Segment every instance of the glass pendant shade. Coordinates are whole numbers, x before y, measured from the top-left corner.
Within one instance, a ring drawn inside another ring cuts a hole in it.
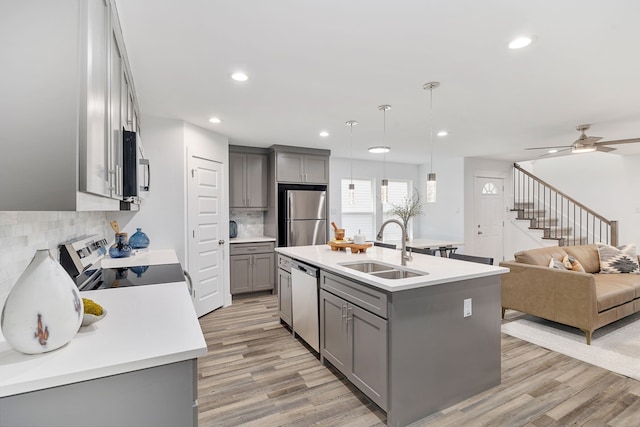
[[[428,203],[435,203],[436,201],[436,174],[434,173],[428,173],[427,178],[426,201]]]
[[[355,185],[352,183],[350,183],[348,187],[348,191],[349,201],[350,205],[355,205]]]
[[[380,189],[380,196],[382,203],[388,203],[388,180],[386,179],[382,179],[382,181]]]

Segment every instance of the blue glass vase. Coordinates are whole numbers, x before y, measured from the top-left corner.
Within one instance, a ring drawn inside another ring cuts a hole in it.
[[[131,236],[129,240],[129,244],[132,249],[139,249],[148,248],[150,241],[147,235],[143,232],[142,232],[141,228],[137,228],[137,231]]]
[[[115,258],[121,258],[130,256],[132,251],[131,247],[127,241],[128,233],[116,233],[115,238],[115,242],[109,249],[109,253],[110,257]]]

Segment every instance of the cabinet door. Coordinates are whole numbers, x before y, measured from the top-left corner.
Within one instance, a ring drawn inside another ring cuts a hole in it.
[[[252,290],[252,270],[251,265],[252,255],[235,255],[229,257],[230,261],[230,291],[232,295],[249,292]]]
[[[274,253],[262,253],[258,254],[252,255],[253,281],[253,291],[274,290],[275,270],[275,257]]]
[[[296,183],[303,182],[303,155],[294,153],[277,153],[276,158],[276,181],[281,182],[294,182]]]
[[[348,375],[349,380],[368,396],[385,411],[388,405],[387,400],[387,321],[364,310],[354,305],[349,303],[347,307],[347,322],[349,326],[350,362],[350,371]]]
[[[328,183],[329,179],[329,166],[328,164],[329,160],[328,156],[304,155],[304,182],[313,183]]]
[[[267,208],[267,156],[259,154],[246,154],[246,207],[257,208]]]
[[[278,268],[278,299],[279,315],[282,320],[290,326],[292,326],[292,306],[291,283],[291,274],[288,272]]]
[[[122,199],[122,181],[121,177],[122,169],[122,128],[123,124],[122,117],[122,82],[124,70],[124,62],[117,35],[113,27],[111,31],[110,51],[111,63],[110,70],[109,111],[109,117],[110,123],[109,127],[110,133],[108,140],[109,146],[109,158],[110,194],[112,198]]]
[[[349,377],[350,367],[350,363],[347,324],[346,320],[347,306],[347,302],[340,298],[321,289],[320,294],[320,352],[323,358],[327,360],[345,375]]]
[[[245,193],[246,184],[245,180],[246,174],[246,155],[242,153],[229,152],[229,168],[230,174],[229,185],[230,189],[229,194],[229,198],[230,208],[240,208],[245,207],[246,194]]]
[[[86,131],[82,122],[80,128],[80,173],[79,190],[103,196],[110,196],[108,166],[108,122],[107,118],[108,82],[108,52],[110,28],[109,24],[109,7],[105,0],[100,1],[87,1],[85,5],[87,9],[87,49],[86,53],[87,63],[86,73],[87,77],[87,98],[83,108],[86,112]]]

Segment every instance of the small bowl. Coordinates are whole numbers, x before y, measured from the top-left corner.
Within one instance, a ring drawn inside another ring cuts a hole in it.
[[[103,308],[103,312],[102,315],[98,316],[92,314],[84,313],[83,318],[81,326],[87,326],[96,322],[102,319],[107,315],[107,311]]]

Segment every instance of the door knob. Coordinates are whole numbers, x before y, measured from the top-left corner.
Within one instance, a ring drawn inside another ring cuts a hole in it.
[[[484,233],[482,231],[478,231],[477,233],[478,235],[482,235]]]
[[[222,245],[226,242],[224,241],[226,240],[222,239],[218,241],[219,245]]]

